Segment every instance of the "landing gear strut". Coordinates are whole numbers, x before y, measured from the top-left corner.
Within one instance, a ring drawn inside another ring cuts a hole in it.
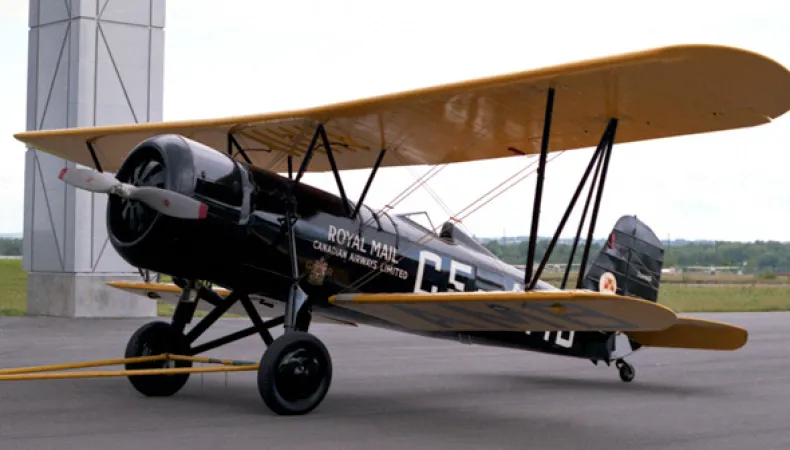
[[[134,333],[127,346],[126,358],[143,358],[148,360],[126,363],[126,370],[153,369],[155,374],[129,374],[128,379],[136,390],[146,396],[171,396],[178,392],[187,382],[190,373],[156,373],[163,369],[187,369],[193,371],[192,361],[224,364],[238,370],[257,370],[258,393],[272,412],[281,415],[308,414],[321,403],[329,390],[332,378],[332,362],[326,347],[318,338],[307,332],[311,321],[311,313],[303,292],[297,287],[295,296],[291,298],[298,307],[295,313],[281,316],[265,321],[261,318],[249,296],[233,291],[224,299],[212,290],[195,282],[178,280],[183,289],[171,323],[156,321],[144,325]],[[194,357],[199,354],[255,334],[259,334],[267,346],[259,363]],[[253,323],[251,327],[196,345],[195,341],[220,317],[237,302],[241,303]],[[199,299],[215,307],[188,331],[184,332],[187,323],[191,321]],[[285,332],[275,340],[269,330],[277,325],[284,325]],[[172,355],[164,358],[154,358],[158,355]]]
[[[136,333],[127,352],[127,357],[162,354],[175,354],[182,359],[169,360],[165,364],[191,365],[190,359],[198,362],[196,355],[258,333],[267,347],[259,362],[230,362],[231,365],[245,364],[244,370],[257,370],[258,391],[265,404],[276,414],[285,415],[305,414],[313,410],[322,402],[328,391],[332,380],[332,361],[326,347],[318,338],[308,332],[311,320],[312,303],[300,286],[301,277],[295,232],[295,224],[298,218],[295,191],[319,144],[328,158],[349,218],[357,217],[367,191],[386,151],[382,149],[356,206],[352,211],[339,175],[329,139],[323,125],[319,123],[296,174],[292,173],[292,160],[289,155],[289,185],[282,191],[272,191],[271,195],[280,195],[285,208],[281,223],[281,236],[286,239],[285,245],[290,265],[290,274],[285,274],[290,285],[287,293],[281,293],[286,307],[283,315],[266,321],[261,318],[249,293],[234,289],[225,299],[208,287],[194,280],[173,279],[182,291],[170,324],[148,324]],[[253,326],[195,346],[197,339],[237,302],[243,306]],[[172,395],[186,383],[188,375],[179,370],[177,374],[136,375],[128,377],[136,389],[147,395]],[[192,321],[198,301],[204,301],[214,306],[211,311],[187,331],[185,326]],[[248,158],[232,134],[228,134],[228,153],[232,155],[234,147],[243,157]],[[271,336],[269,329],[283,325],[284,333],[276,339]],[[152,362],[135,362],[136,368]],[[204,358],[213,363],[213,358]],[[144,352],[143,347],[152,348]]]
[[[622,359],[618,359],[616,362],[616,368],[618,369],[620,377],[623,382],[630,382],[634,379],[635,375],[635,370],[633,366]]]
[[[316,408],[322,401],[330,387],[332,375],[332,367],[330,355],[323,343],[315,336],[307,332],[310,321],[310,307],[305,294],[299,286],[300,277],[294,225],[296,217],[295,195],[292,191],[286,193],[283,200],[286,206],[282,224],[288,240],[287,245],[291,268],[291,284],[285,306],[285,312],[283,321],[284,333],[270,344],[262,357],[258,371],[258,386],[259,392],[266,405],[275,413],[281,415],[292,415],[305,414]],[[296,182],[290,185],[292,189],[304,171],[314,149],[316,139],[320,135],[324,138],[325,146],[330,145],[323,134],[323,128],[319,128],[299,171]],[[331,159],[331,151],[327,148],[328,153]]]

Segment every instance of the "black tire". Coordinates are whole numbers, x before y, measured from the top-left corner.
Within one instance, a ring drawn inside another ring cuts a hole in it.
[[[311,334],[299,331],[290,331],[279,337],[267,348],[262,357],[258,371],[258,384],[259,392],[266,405],[277,415],[302,415],[310,412],[322,402],[330,387],[332,375],[332,365],[329,352],[321,341]]]
[[[619,367],[619,373],[620,379],[624,382],[632,382],[635,377],[635,370],[633,366],[628,363],[623,362]]]
[[[178,354],[183,355],[188,353],[189,347],[182,334],[174,332],[170,324],[159,321],[144,324],[131,337],[126,348],[125,357],[129,358],[134,357],[156,355],[166,353]],[[129,381],[136,390],[146,396],[155,397],[171,396],[178,392],[187,382],[190,374],[174,374],[172,375],[144,375],[128,376]],[[128,363],[124,366],[128,370],[151,369],[170,367],[192,367],[192,361],[154,361],[150,362]]]

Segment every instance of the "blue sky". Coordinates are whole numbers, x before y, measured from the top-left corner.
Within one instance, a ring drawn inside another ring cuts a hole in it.
[[[482,3],[404,1],[385,4],[359,1],[291,2],[172,0],[167,4],[164,119],[177,120],[264,112],[310,106],[629,51],[682,43],[726,44],[760,52],[790,67],[790,30],[786,25],[790,4],[770,1],[696,3],[671,1],[647,3],[630,1],[517,3],[491,0]],[[638,214],[663,238],[742,240],[790,240],[790,196],[788,178],[790,139],[790,118],[783,117],[766,127],[616,146],[596,235],[603,236],[621,214]],[[25,128],[27,2],[0,2],[0,52],[5,59],[0,77],[0,233],[22,231],[25,147],[11,136]],[[448,167],[427,184],[453,214],[530,162],[526,160],[474,163]],[[465,220],[466,230],[481,236],[527,234],[535,179],[533,175]],[[551,234],[592,151],[567,152],[549,165],[540,235]],[[428,167],[381,170],[367,200],[373,207],[385,205]],[[435,225],[447,219],[449,213],[423,188],[397,207],[399,211],[428,210]],[[347,190],[358,195],[367,176],[365,172],[345,174]],[[332,175],[307,176],[307,182],[335,192]],[[572,235],[576,213],[565,235]]]

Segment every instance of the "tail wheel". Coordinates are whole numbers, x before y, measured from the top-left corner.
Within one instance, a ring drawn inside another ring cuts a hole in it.
[[[179,354],[188,354],[189,347],[184,338],[183,334],[175,332],[169,323],[157,321],[142,326],[133,334],[128,343],[125,354],[126,358],[145,356],[152,356],[166,353]],[[131,384],[139,392],[146,396],[156,397],[171,396],[178,392],[187,382],[190,374],[166,374],[164,375],[133,375],[128,377]],[[128,370],[192,367],[192,361],[160,361],[129,363],[124,366]]]
[[[322,402],[330,387],[332,375],[332,367],[330,355],[322,342],[311,334],[299,331],[290,331],[277,338],[267,349],[262,358],[258,372],[258,384],[259,392],[266,405],[275,413],[281,415],[299,415],[308,413],[314,409]]]
[[[619,371],[619,376],[623,382],[631,382],[635,377],[635,369],[632,365],[628,363],[623,360],[617,360],[616,366]]]

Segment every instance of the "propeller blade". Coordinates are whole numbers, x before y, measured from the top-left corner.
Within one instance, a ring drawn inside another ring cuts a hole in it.
[[[112,175],[85,168],[63,168],[58,177],[66,183],[81,189],[97,193],[113,194],[142,202],[154,209],[166,215],[178,218],[191,219],[202,219],[206,217],[208,208],[205,204],[189,197],[172,191],[148,186],[139,187],[121,182]]]
[[[202,219],[206,217],[208,208],[206,204],[179,193],[154,187],[144,187],[132,187],[129,198],[141,201],[152,208],[166,215],[178,218],[189,219]]]
[[[72,186],[89,191],[99,193],[109,193],[113,187],[122,183],[113,176],[107,173],[102,173],[91,169],[81,168],[63,168],[59,174],[59,179]]]

